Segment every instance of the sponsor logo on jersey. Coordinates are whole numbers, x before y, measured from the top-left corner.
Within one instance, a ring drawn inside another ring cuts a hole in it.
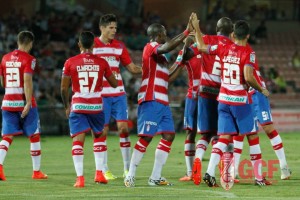
[[[75,110],[102,110],[102,105],[86,105],[78,104],[74,106]]]
[[[3,101],[3,102],[2,106],[5,107],[24,107],[25,105],[25,103],[23,102],[13,102]]]
[[[219,100],[221,100],[231,102],[242,103],[246,103],[246,100],[248,100],[244,97],[230,96],[231,95],[220,94],[219,96]]]
[[[210,51],[215,51],[218,47],[218,45],[213,45],[212,47],[211,45]]]

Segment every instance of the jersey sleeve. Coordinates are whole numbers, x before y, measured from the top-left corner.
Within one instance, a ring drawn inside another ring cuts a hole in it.
[[[131,59],[128,51],[124,44],[123,45],[123,49],[122,53],[120,57],[121,64],[124,66],[126,66],[132,62],[132,61]]]
[[[245,59],[245,67],[246,65],[248,66],[252,66],[255,70],[257,66],[256,60],[256,56],[254,51],[252,52],[247,54],[247,55]]]
[[[207,49],[208,47],[208,54],[213,55],[219,55],[222,47],[221,45],[208,45]]]
[[[192,51],[194,55],[195,56],[200,54],[202,53],[198,50],[197,45],[195,42],[194,44],[193,44],[189,47]]]
[[[29,73],[33,74],[36,66],[36,59],[34,58],[30,59],[29,60],[26,64],[25,62],[24,73]]]
[[[62,75],[65,76],[71,76],[70,69],[70,62],[71,61],[67,60],[64,65],[62,72]]]
[[[109,64],[104,60],[103,59],[103,64],[102,65],[104,69],[104,77],[107,79],[113,74],[110,67],[109,68]]]

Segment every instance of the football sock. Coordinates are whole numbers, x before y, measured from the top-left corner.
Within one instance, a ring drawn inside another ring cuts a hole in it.
[[[187,170],[187,176],[191,176],[192,175],[192,171],[193,163],[195,155],[195,142],[193,142],[189,140],[185,140],[184,150],[185,152],[185,158]]]
[[[229,142],[229,140],[225,138],[219,138],[218,142],[215,145],[212,150],[212,151],[208,166],[207,173],[211,176],[215,177],[215,169],[218,164],[219,163],[223,153],[225,150]]]
[[[142,159],[144,154],[146,151],[147,147],[149,144],[149,143],[141,138],[137,141],[137,142],[133,150],[133,154],[132,155],[130,164],[129,171],[127,175],[128,176],[135,176],[136,170],[137,167]]]
[[[200,158],[198,159],[202,160],[204,154],[207,148],[209,142],[207,138],[203,136],[201,139],[199,139],[196,145],[196,153],[195,157]]]
[[[95,161],[96,166],[96,170],[101,171],[104,165],[104,152],[107,151],[107,147],[105,142],[104,142],[103,138],[95,138],[94,140],[94,144],[93,148]]]
[[[8,149],[12,142],[12,139],[9,138],[4,136],[2,139],[2,141],[0,143],[0,164],[3,165],[4,161],[5,158],[7,153]]]
[[[131,152],[130,154],[131,144],[129,134],[128,132],[124,132],[122,133],[121,133],[119,137],[120,137],[120,147],[122,155],[124,167],[124,171],[130,170],[129,169],[130,160],[130,156]]]
[[[242,153],[243,147],[243,141],[245,136],[235,136],[233,137],[234,147],[234,162],[235,176],[238,176],[238,170],[240,159]]]
[[[158,180],[160,177],[161,179],[161,173],[163,165],[165,164],[168,157],[169,153],[171,149],[172,142],[167,141],[163,139],[161,139],[156,149],[155,154],[155,158],[154,165],[151,176],[151,179],[156,180]]]
[[[83,143],[79,141],[74,141],[73,143],[72,152],[72,156],[75,169],[77,176],[83,176],[83,162],[84,154],[83,147]]]
[[[250,154],[251,162],[252,164],[255,177],[255,179],[260,180],[262,180],[263,179],[262,174],[262,162],[261,157],[262,159],[261,153],[261,149],[259,143],[259,137],[257,136],[256,138],[249,140],[248,138],[248,142],[250,147]]]
[[[287,166],[287,163],[283,146],[281,137],[280,136],[276,130],[274,130],[269,134],[267,134],[273,147],[273,148],[280,163],[280,168],[283,168]]]
[[[41,150],[40,137],[38,134],[37,136],[30,138],[30,150],[32,161],[33,167],[33,171],[38,171],[40,170],[41,156]]]

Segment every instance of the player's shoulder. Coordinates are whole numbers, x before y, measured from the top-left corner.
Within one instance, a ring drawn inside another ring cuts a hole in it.
[[[113,45],[115,47],[122,48],[126,48],[125,44],[121,41],[116,39],[114,39],[111,41],[111,45]]]

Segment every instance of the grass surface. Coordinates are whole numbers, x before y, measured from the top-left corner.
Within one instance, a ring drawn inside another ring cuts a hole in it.
[[[217,199],[224,198],[247,199],[300,199],[300,175],[299,177],[300,166],[299,145],[300,137],[300,133],[292,133],[288,134],[281,134],[284,144],[286,154],[289,165],[293,172],[291,180],[285,181],[280,181],[280,171],[275,172],[273,179],[274,185],[266,187],[254,186],[252,183],[245,181],[241,184],[235,184],[231,190],[225,191],[222,187],[218,188],[209,188],[203,183],[197,186],[190,182],[179,182],[178,179],[186,173],[183,146],[185,138],[185,134],[177,134],[168,160],[163,170],[163,176],[175,185],[168,187],[151,187],[147,185],[147,181],[151,173],[154,159],[154,152],[160,137],[156,137],[149,146],[145,155],[137,170],[136,183],[136,188],[125,188],[122,177],[123,171],[123,164],[119,147],[119,140],[117,136],[108,136],[108,154],[109,166],[112,172],[120,178],[111,181],[106,185],[98,185],[93,182],[95,167],[92,148],[92,138],[88,136],[85,143],[84,169],[86,184],[85,188],[78,189],[73,187],[76,177],[71,155],[71,140],[68,136],[54,137],[42,137],[42,171],[48,174],[49,180],[31,180],[32,167],[29,149],[29,142],[27,138],[23,137],[16,137],[8,152],[4,165],[5,173],[7,181],[0,181],[0,199],[92,199],[201,199]],[[264,160],[274,160],[276,157],[268,139],[264,134],[260,134],[261,146]],[[211,148],[210,146],[205,155],[203,166],[203,174],[207,166]],[[249,158],[249,148],[247,142],[245,142],[242,159]],[[134,147],[137,136],[132,136],[131,139]],[[264,171],[268,170],[265,166]]]

